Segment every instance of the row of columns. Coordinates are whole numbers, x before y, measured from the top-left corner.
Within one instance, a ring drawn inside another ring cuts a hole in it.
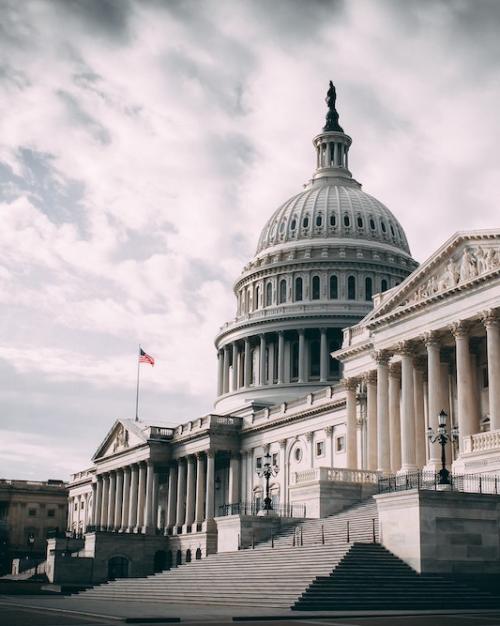
[[[68,529],[77,533],[86,531],[89,505],[89,492],[81,494],[69,498],[68,505]]]
[[[275,375],[277,384],[283,384],[290,381],[291,375],[285,376],[285,361],[286,343],[290,344],[287,350],[291,350],[292,342],[285,340],[285,331],[277,331],[277,340],[270,341],[265,333],[259,334],[257,343],[249,337],[245,338],[242,342],[236,341],[226,345],[218,351],[218,396],[243,388],[275,384]],[[308,383],[310,377],[307,365],[308,346],[309,340],[305,334],[305,329],[297,329],[298,347],[298,383]],[[320,352],[319,374],[320,382],[327,382],[329,377],[329,360],[328,337],[327,328],[321,328],[319,332]],[[253,365],[253,353],[258,349],[258,366],[254,372]]]
[[[425,404],[427,404],[428,424],[436,433],[438,426],[438,414],[444,407],[449,409],[448,364],[441,362],[442,337],[440,332],[427,332],[420,340],[424,344],[426,352],[424,359],[416,357],[417,341],[402,342],[393,348],[373,353],[376,369],[367,373],[363,378],[366,385],[367,451],[367,469],[376,470],[387,473],[398,471],[413,471],[426,465],[430,469],[438,469],[440,465],[440,447],[438,443],[427,445],[424,418]],[[466,321],[458,321],[449,328],[455,343],[456,381],[456,412],[460,441],[479,431],[479,415],[477,397],[477,374],[470,349],[471,323]],[[486,331],[490,430],[500,429],[500,323],[496,311],[486,311],[481,319]],[[360,379],[345,380],[347,403],[347,467],[358,467],[356,439],[356,390]],[[388,364],[393,355],[399,355],[399,363]],[[427,382],[424,377],[424,369],[427,375]]]
[[[348,146],[341,142],[321,141],[316,144],[317,156],[317,168],[336,167],[343,167],[348,168]]]

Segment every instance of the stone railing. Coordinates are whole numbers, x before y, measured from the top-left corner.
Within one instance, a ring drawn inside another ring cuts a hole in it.
[[[366,470],[359,470],[340,468],[333,468],[321,467],[295,472],[292,476],[292,483],[297,484],[314,481],[344,482],[349,483],[364,483],[377,484],[380,474],[379,472]]]
[[[487,432],[475,434],[468,437],[464,438],[464,452],[472,452],[494,450],[500,449],[500,430],[495,430]]]
[[[174,428],[152,426],[148,429],[149,431],[148,438],[161,439],[171,439],[174,434]]]
[[[214,414],[210,414],[178,426],[174,430],[174,438],[181,438],[187,435],[215,428],[219,430],[235,431],[241,429],[242,418],[231,416],[218,415]]]

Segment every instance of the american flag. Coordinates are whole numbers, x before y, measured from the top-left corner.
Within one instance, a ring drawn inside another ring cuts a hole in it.
[[[147,363],[151,365],[152,366],[154,366],[155,361],[153,357],[149,355],[141,348],[140,347],[139,358],[139,363]]]

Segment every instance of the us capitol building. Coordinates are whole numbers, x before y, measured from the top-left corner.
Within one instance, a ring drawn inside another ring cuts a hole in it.
[[[348,169],[351,140],[339,124],[335,89],[330,82],[326,126],[313,140],[315,170],[309,182],[270,216],[259,237],[256,252],[235,283],[236,315],[216,333],[218,388],[213,411],[173,428],[154,422],[117,419],[93,456],[90,467],[73,475],[70,485],[68,529],[73,535],[80,568],[88,567],[95,582],[116,576],[141,576],[214,553],[240,549],[251,527],[253,536],[273,518],[324,518],[376,492],[381,480],[430,475],[440,471],[442,446],[427,436],[428,427],[437,433],[439,412],[445,411],[447,433],[454,427],[460,441],[443,444],[448,470],[456,475],[500,476],[500,229],[455,233],[420,266],[412,257],[402,225],[386,206],[364,191]],[[49,578],[76,577],[67,560],[57,559],[57,539],[49,543]],[[385,515],[385,544],[404,558],[389,516]],[[267,484],[261,473],[268,464],[272,469],[269,485],[273,514],[261,515]]]

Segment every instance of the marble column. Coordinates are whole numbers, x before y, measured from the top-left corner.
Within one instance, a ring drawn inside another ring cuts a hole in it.
[[[327,328],[320,328],[320,382],[327,382],[328,378],[329,360],[328,346],[327,337]]]
[[[483,313],[482,321],[486,329],[487,339],[488,382],[489,405],[490,425],[490,430],[496,430],[500,429],[500,321],[495,311],[490,310]]]
[[[130,467],[130,499],[128,515],[127,528],[127,532],[132,533],[136,525],[137,519],[138,493],[138,480],[139,470],[138,466],[135,464]]]
[[[415,426],[415,444],[416,464],[419,469],[423,469],[426,464],[426,437],[425,426],[424,403],[424,379],[423,364],[420,359],[414,359],[414,404]]]
[[[368,464],[367,469],[374,471],[377,470],[378,461],[377,440],[377,385],[376,372],[371,370],[365,377],[367,396],[367,448]]]
[[[110,481],[109,478],[109,474],[104,474],[102,477],[103,486],[102,489],[102,500],[101,513],[99,525],[101,530],[105,529],[107,527],[108,519],[109,497],[109,485]]]
[[[95,525],[95,514],[96,510],[97,490],[97,480],[93,481],[91,486],[92,494],[92,513],[89,522],[91,526]]]
[[[266,378],[266,339],[265,334],[260,334],[260,341],[259,364],[259,385],[262,386],[267,383]]]
[[[251,351],[250,340],[247,338],[245,338],[244,343],[244,387],[247,388],[251,386]]]
[[[221,350],[219,350],[217,355],[218,361],[218,389],[217,387],[218,396],[221,396],[223,393],[224,366],[224,363],[223,354]]]
[[[280,505],[286,505],[288,500],[287,488],[288,484],[288,469],[286,457],[286,453],[287,439],[285,438],[280,440],[279,444],[280,444],[279,476],[280,482]],[[253,465],[250,463],[249,473],[253,473]],[[250,493],[252,490],[253,480],[251,476],[250,483],[251,484]],[[251,502],[251,495],[248,501]]]
[[[109,530],[113,529],[114,525],[115,502],[116,494],[116,472],[112,471],[110,474],[109,492],[108,501],[108,513],[107,526]]]
[[[357,469],[358,467],[357,451],[356,408],[357,404],[356,399],[356,391],[358,384],[358,380],[351,378],[349,379],[344,379],[344,384],[346,391],[346,467],[349,469]]]
[[[232,345],[232,387],[233,391],[237,390],[239,386],[238,382],[239,370],[238,366],[239,358],[239,351],[238,346],[236,340]]]
[[[451,327],[451,332],[455,338],[456,350],[457,392],[457,403],[458,423],[460,443],[460,454],[462,453],[463,447],[463,439],[479,431],[479,425],[476,421],[474,413],[474,392],[472,382],[471,360],[469,344],[469,329],[467,324],[463,322],[456,322]]]
[[[400,416],[400,369],[399,364],[392,364],[389,368],[389,378],[388,382],[389,388],[389,423],[391,472],[396,474],[401,468],[401,439]]]
[[[101,515],[102,507],[103,483],[103,479],[102,475],[97,475],[96,496],[94,503],[93,514],[93,525],[97,528],[100,524]]]
[[[438,416],[440,412],[444,408],[441,404],[441,379],[440,346],[439,339],[437,333],[433,332],[429,332],[424,335],[424,341],[427,349],[428,395],[428,419],[429,425],[436,434],[438,426]],[[439,442],[432,443],[428,443],[429,457],[425,469],[431,472],[439,471],[441,467],[440,459],[441,449]]]
[[[390,356],[389,352],[384,351],[377,351],[374,356],[377,366],[377,470],[386,474],[390,473],[391,469],[390,448],[390,432],[389,409],[389,374],[388,367]]]
[[[166,524],[168,529],[170,530],[174,528],[176,519],[177,497],[177,479],[178,481],[177,463],[173,462],[169,469],[168,497],[167,508],[167,520]]]
[[[413,352],[409,344],[403,343],[398,350],[401,355],[401,374],[402,378],[401,401],[401,438],[402,460],[401,473],[405,473],[412,472],[417,470],[416,460],[415,437],[414,391],[413,358]]]
[[[267,361],[268,365],[268,369],[267,384],[271,385],[274,384],[275,374],[275,342],[271,341],[268,345],[268,357]]]
[[[327,460],[326,462],[328,467],[334,467],[333,437],[334,427],[332,426],[326,426],[324,430],[326,438],[326,450],[327,454],[326,455]]]
[[[114,528],[117,532],[120,530],[122,517],[123,481],[123,469],[116,470],[116,480],[115,503]]]
[[[231,451],[229,471],[229,486],[228,491],[229,503],[232,504],[238,503],[240,500],[239,486],[240,480],[240,454]]]
[[[143,533],[151,533],[153,529],[153,494],[154,472],[154,467],[152,462],[148,459],[146,467],[146,490],[145,495],[144,516]]]
[[[284,331],[278,331],[278,384],[284,384],[284,351],[285,353],[284,346]]]
[[[211,450],[207,450],[207,461],[206,484],[206,512],[205,517],[207,522],[211,522],[214,517],[215,491],[215,452]]]
[[[128,515],[130,503],[130,467],[123,467],[123,485],[122,508],[121,506],[122,511],[120,527],[120,532],[126,532],[128,524]]]
[[[136,522],[135,531],[139,533],[141,532],[144,524],[144,507],[145,501],[146,479],[146,466],[144,463],[140,463],[139,466],[138,488],[137,511],[137,515]]]
[[[229,346],[225,345],[223,349],[223,394],[230,392],[229,377]]]
[[[195,499],[196,495],[195,470],[195,458],[192,454],[187,457],[187,476],[186,499],[186,514],[184,522],[187,528],[193,524],[195,517]]]
[[[186,463],[185,459],[179,459],[178,466],[177,496],[176,525],[176,527],[180,527],[184,524],[185,516],[185,509],[186,487]]]
[[[202,453],[197,453],[196,457],[197,459],[196,484],[196,503],[195,520],[196,524],[201,524],[204,519],[205,489],[206,485],[205,466],[205,455]]]
[[[304,329],[299,329],[298,332],[299,343],[298,362],[298,382],[302,383],[306,381],[305,368],[305,333]]]
[[[241,477],[240,484],[240,501],[244,502],[246,501],[247,487],[247,451],[242,449],[240,452],[240,459],[241,457],[240,466]]]

